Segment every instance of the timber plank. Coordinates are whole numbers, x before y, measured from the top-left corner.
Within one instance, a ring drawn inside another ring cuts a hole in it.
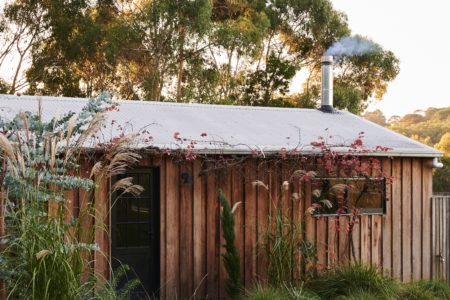
[[[180,217],[180,204],[179,177],[180,173],[178,164],[168,159],[166,161],[166,206],[167,215],[166,222],[166,241],[167,245],[166,252],[166,297],[169,299],[180,298],[180,223],[179,225]]]
[[[412,197],[411,190],[411,168],[412,166],[410,158],[403,158],[402,161],[402,281],[411,281],[412,276],[411,275],[411,258],[412,260],[411,253],[412,242],[411,229],[411,195]]]
[[[305,216],[305,240],[312,245],[316,245],[315,228],[315,217],[309,213],[306,213]],[[312,203],[312,199],[311,194],[312,185],[310,181],[306,181],[304,185],[305,191],[304,190],[305,200],[305,210],[307,210],[311,207]],[[315,261],[311,261],[306,262],[305,271],[306,272],[308,273],[312,271],[315,265]]]
[[[293,223],[299,231],[301,235],[301,238],[303,238],[303,232],[304,230],[302,222],[304,214],[304,201],[303,203],[304,198],[302,195],[302,184],[299,178],[294,178],[292,183],[293,187],[293,192],[291,196],[293,202],[292,206],[293,214],[292,212],[293,219]],[[303,271],[302,267],[303,265],[303,258],[301,253],[295,257],[295,263],[294,265],[298,268],[293,270],[293,280],[301,280],[301,275]],[[296,170],[301,169],[301,164],[297,162],[295,170],[292,171],[291,170],[291,174]]]
[[[383,238],[382,250],[383,256],[383,272],[388,275],[392,276],[392,246],[393,248],[392,239],[392,202],[392,185],[388,178],[386,181],[386,200],[385,213],[383,216],[383,232],[382,230]],[[385,177],[392,176],[392,169],[391,164],[392,160],[389,158],[384,158],[382,161],[382,169]]]
[[[179,183],[180,197],[180,226],[179,224],[180,232],[180,298],[189,298],[193,292],[193,206],[192,202],[193,200],[193,183],[192,162],[183,162],[180,166],[180,173],[176,175],[180,177]]]
[[[220,209],[217,197],[216,177],[214,171],[208,171],[207,174],[207,213],[206,212],[207,220],[207,246],[206,250],[207,254],[207,276],[206,280],[207,294],[207,298],[218,298],[219,286],[219,273],[220,237],[218,228],[216,226],[219,222],[218,217],[219,217],[218,213]]]
[[[327,245],[327,264],[328,268],[334,267],[336,264],[336,258],[338,257],[339,249],[338,247],[339,243],[339,235],[338,224],[339,217],[327,217],[328,224],[327,228],[328,234],[327,233],[328,238]]]
[[[93,223],[93,220],[91,216],[92,204],[90,197],[90,192],[83,189],[79,189],[79,208],[78,213],[80,225],[80,233],[79,237],[81,242],[87,243],[91,243],[93,238],[92,233],[91,227]],[[89,178],[91,173],[92,165],[88,159],[83,159],[80,163],[80,170],[79,170],[81,178]],[[84,261],[86,266],[86,270],[83,275],[83,280],[89,275],[89,271],[92,267],[92,255],[86,250],[82,255]]]
[[[392,171],[393,177],[392,190],[393,190],[392,207],[392,272],[393,276],[398,279],[401,279],[402,273],[402,206],[402,164],[400,158],[395,158],[392,163]]]
[[[94,272],[99,275],[102,281],[106,281],[109,277],[109,268],[108,259],[109,249],[108,226],[109,222],[108,209],[109,205],[108,196],[108,180],[105,178],[100,178],[97,183],[98,185],[95,191],[95,217],[94,221],[95,225],[95,242],[99,247],[100,251],[94,251]]]
[[[362,250],[361,243],[361,216],[355,216],[353,221],[351,222],[354,222],[352,231],[353,250],[350,249],[352,259],[357,262],[361,262],[361,248]]]
[[[422,266],[422,279],[430,279],[432,276],[432,261],[433,254],[431,245],[432,241],[432,229],[431,225],[432,219],[431,201],[432,191],[432,163],[431,159],[423,159],[422,162]]]
[[[258,186],[256,190],[257,190],[257,226],[257,277],[259,282],[263,283],[267,283],[268,277],[267,271],[268,265],[268,260],[266,252],[264,248],[264,236],[267,231],[269,211],[269,191],[263,186]],[[257,179],[264,183],[267,187],[269,178],[267,171],[268,167],[266,162],[260,162],[258,165],[258,170]]]
[[[412,232],[412,272],[413,280],[420,280],[422,276],[422,243],[423,239],[422,234],[422,168],[421,159],[413,159],[412,164]]]
[[[166,281],[167,283],[166,270],[167,256],[166,251],[167,247],[166,238],[167,217],[166,206],[167,197],[166,193],[167,189],[166,180],[167,176],[166,171],[166,159],[161,158],[160,169],[160,286],[160,295],[161,299],[166,299]]]
[[[220,220],[220,243],[219,248],[220,246],[219,269],[219,298],[226,298],[227,296],[225,289],[225,282],[228,276],[225,268],[224,263],[222,256],[225,252],[225,248],[223,246],[225,243],[223,236],[222,222]],[[225,168],[227,169],[220,170],[217,181],[219,190],[222,190],[225,196],[232,206],[232,184],[231,171],[229,167]]]
[[[244,182],[243,171],[240,166],[235,166],[232,171],[233,189],[233,205],[238,205],[234,213],[235,219],[235,229],[236,247],[238,251],[240,259],[240,263],[241,273],[242,277],[245,273],[244,266],[245,268],[244,237],[245,237],[244,230]],[[242,278],[242,282],[243,283],[244,278]]]
[[[245,287],[249,289],[252,285],[256,274],[256,255],[255,251],[257,214],[256,213],[256,187],[252,184],[256,179],[256,161],[253,159],[246,162],[245,167],[245,200],[244,198],[245,206],[244,210],[245,216],[245,247],[244,251],[245,261],[245,272],[244,277]]]
[[[372,223],[371,246],[371,250],[372,254],[371,259],[371,263],[375,266],[380,270],[382,269],[382,259],[383,261],[382,252],[382,243],[383,239],[382,230],[382,216],[380,215],[374,215],[372,217],[371,215]]]
[[[206,239],[205,232],[206,224],[205,220],[206,214],[206,208],[203,189],[203,177],[201,174],[201,161],[197,159],[193,163],[193,241],[193,286],[195,291],[194,298],[205,298],[205,269],[206,261],[205,256],[206,250],[205,245]]]
[[[349,225],[349,218],[351,218],[351,215],[350,217],[344,216],[339,216],[337,220],[338,220],[337,226],[336,230],[338,231],[338,254],[339,262],[340,264],[344,264],[348,262],[349,261],[351,248],[349,236],[350,232],[348,231]],[[356,240],[359,242],[359,239]],[[359,257],[359,252],[358,255]]]
[[[363,215],[360,217],[361,221],[361,230],[360,228],[361,236],[361,262],[364,264],[370,264],[371,262],[371,249],[372,251],[371,245],[372,223],[372,219],[370,215]]]
[[[317,260],[317,270],[319,271],[327,268],[327,250],[328,244],[327,246],[328,239],[327,235],[328,231],[328,226],[327,217],[319,216],[321,217],[314,217],[316,218],[317,226],[316,238]]]

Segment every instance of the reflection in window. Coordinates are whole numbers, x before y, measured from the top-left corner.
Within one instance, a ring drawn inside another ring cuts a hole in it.
[[[348,214],[355,210],[360,213],[384,213],[386,197],[386,189],[385,178],[366,178],[315,178],[311,180],[311,187],[312,205],[311,210],[313,214]]]

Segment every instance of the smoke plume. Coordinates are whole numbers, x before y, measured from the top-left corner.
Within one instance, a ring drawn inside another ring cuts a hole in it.
[[[359,36],[355,36],[353,37],[345,37],[334,43],[329,47],[325,53],[325,55],[330,55],[335,57],[339,59],[345,56],[358,56],[363,55],[367,53],[377,52],[381,51],[381,47],[374,42],[366,38]]]

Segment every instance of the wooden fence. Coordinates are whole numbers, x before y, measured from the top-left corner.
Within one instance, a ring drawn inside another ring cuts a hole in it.
[[[433,262],[433,273],[434,277],[450,282],[450,193],[445,194],[441,193],[439,194],[434,194],[432,198],[432,213],[433,217],[432,226],[432,252],[434,261]]]

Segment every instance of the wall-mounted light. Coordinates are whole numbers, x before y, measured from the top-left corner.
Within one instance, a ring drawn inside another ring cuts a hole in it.
[[[443,163],[441,162],[439,158],[435,157],[433,160],[432,165],[433,168],[441,168],[443,167]]]
[[[183,184],[192,184],[193,182],[193,177],[189,174],[184,172],[182,173],[181,174],[181,179]]]

